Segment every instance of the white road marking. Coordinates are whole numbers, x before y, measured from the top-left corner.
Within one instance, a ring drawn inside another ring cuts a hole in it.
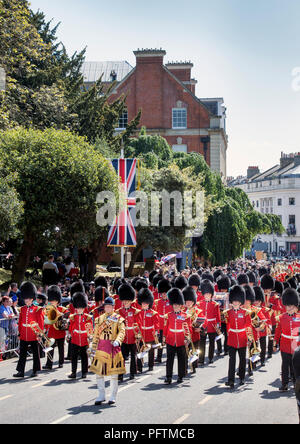
[[[212,397],[213,396],[207,396],[207,397],[203,399],[203,400],[198,403],[198,405],[203,405],[209,401]]]
[[[51,382],[53,380],[48,380],[43,382],[42,382],[33,386],[30,387],[32,388],[36,388],[47,384]]]
[[[182,423],[190,416],[192,415],[188,414],[185,414],[174,422],[173,425],[178,425]]]
[[[62,422],[63,422],[72,416],[70,415],[65,415],[65,416],[49,424],[52,425],[58,424]]]
[[[9,398],[13,397],[13,395],[7,395],[2,397],[1,396],[0,401],[5,400]]]

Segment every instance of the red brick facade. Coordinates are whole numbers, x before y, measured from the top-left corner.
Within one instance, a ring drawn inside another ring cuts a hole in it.
[[[187,146],[187,151],[202,153],[210,166],[210,149],[209,132],[211,119],[213,115],[209,110],[194,94],[196,81],[191,78],[191,70],[193,66],[191,63],[173,63],[165,66],[163,62],[165,52],[161,50],[142,50],[135,52],[136,58],[136,66],[127,77],[120,82],[110,96],[110,103],[123,94],[127,96],[128,121],[132,120],[141,109],[142,113],[140,127],[145,126],[148,134],[158,134],[164,137],[171,146]],[[187,108],[187,128],[177,130],[172,128],[172,112],[173,108]]]

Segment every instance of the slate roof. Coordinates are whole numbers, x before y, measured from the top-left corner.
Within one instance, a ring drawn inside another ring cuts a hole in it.
[[[111,74],[113,70],[117,75],[116,81],[121,82],[134,68],[126,61],[108,61],[106,62],[84,62],[82,69],[82,73],[84,77],[84,82],[97,82],[103,73],[103,82],[112,82]]]

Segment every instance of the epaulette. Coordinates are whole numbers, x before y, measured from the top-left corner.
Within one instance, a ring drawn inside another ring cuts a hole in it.
[[[67,307],[63,307],[62,305],[61,309],[62,307],[62,312],[64,313],[69,310],[68,309]]]
[[[245,308],[240,308],[246,312],[246,314],[251,315],[252,310],[249,310]]]
[[[71,314],[69,318],[71,322],[72,321],[73,321],[75,317],[75,314]]]
[[[45,307],[37,306],[37,312],[41,310],[42,309],[43,311]]]
[[[141,311],[140,309],[135,308],[135,315],[139,314]]]
[[[154,315],[158,314],[158,312],[152,309],[152,311]]]
[[[87,319],[89,320],[93,319],[93,316],[88,314],[86,314]]]

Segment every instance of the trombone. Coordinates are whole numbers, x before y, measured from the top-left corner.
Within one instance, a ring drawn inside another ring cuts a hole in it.
[[[199,359],[200,354],[200,350],[196,350],[193,343],[192,339],[187,322],[186,321],[183,325],[186,340],[188,341],[188,345],[187,342],[185,345],[188,362],[188,363],[193,371],[193,363]],[[191,346],[191,349],[189,349],[189,346]]]

